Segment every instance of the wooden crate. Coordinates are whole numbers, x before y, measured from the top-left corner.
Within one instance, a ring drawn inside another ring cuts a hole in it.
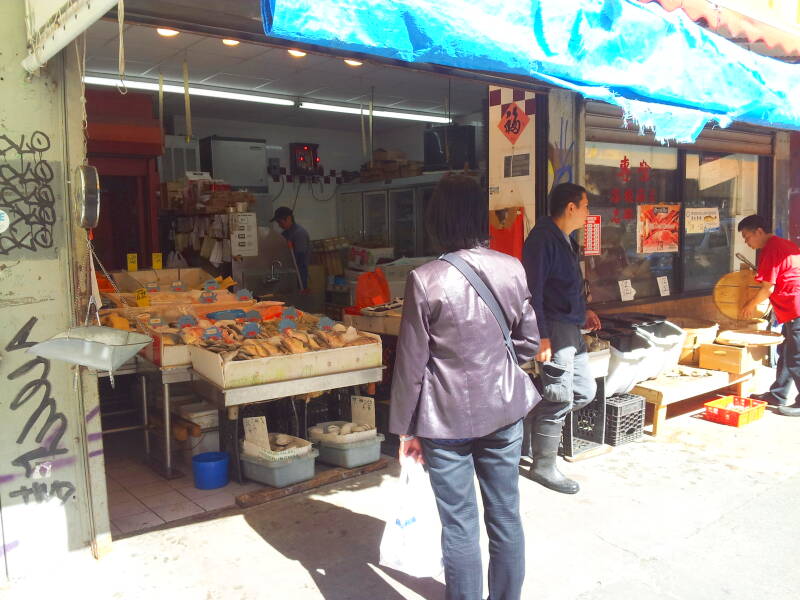
[[[752,371],[762,364],[769,351],[768,347],[760,346],[751,346],[745,347],[716,344],[701,344],[699,350],[699,368],[728,372],[734,374],[742,374]]]

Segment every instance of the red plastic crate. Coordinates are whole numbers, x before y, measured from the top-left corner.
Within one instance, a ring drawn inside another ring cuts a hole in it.
[[[767,402],[750,398],[746,398],[735,396],[725,396],[716,400],[705,403],[705,419],[715,422],[736,427],[740,427],[757,420],[763,416]]]

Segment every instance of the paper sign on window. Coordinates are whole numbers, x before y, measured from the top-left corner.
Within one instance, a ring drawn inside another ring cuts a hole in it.
[[[601,215],[589,215],[586,220],[584,226],[584,254],[587,256],[599,256],[601,253]]]
[[[632,287],[631,280],[619,280],[618,283],[620,291],[621,299],[623,301],[630,301],[634,300],[636,294],[636,290]]]
[[[660,293],[661,296],[670,296],[670,291],[669,280],[667,276],[658,276],[657,280]]]
[[[678,252],[680,215],[680,205],[674,204],[643,204],[638,206],[637,235],[637,252],[644,254],[660,252]]]
[[[705,233],[706,231],[719,229],[720,225],[719,209],[715,207],[708,208],[686,208],[685,225],[686,233],[692,234]]]

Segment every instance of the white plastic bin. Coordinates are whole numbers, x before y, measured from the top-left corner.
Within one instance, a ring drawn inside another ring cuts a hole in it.
[[[613,341],[610,350],[610,355],[608,373],[605,386],[607,396],[629,392],[636,384],[651,377],[653,366],[652,358],[653,354],[653,346],[648,337],[643,336],[640,331],[632,331],[628,334],[632,340],[631,348],[623,350],[615,346]]]
[[[354,468],[378,461],[380,457],[381,442],[386,438],[383,434],[377,434],[374,438],[343,444],[332,444],[324,442],[319,442],[319,460],[325,463],[346,468]]]
[[[271,461],[240,453],[242,471],[244,476],[254,481],[274,487],[280,488],[314,478],[315,468],[315,459],[319,454],[317,450],[313,449],[305,455],[285,460]]]

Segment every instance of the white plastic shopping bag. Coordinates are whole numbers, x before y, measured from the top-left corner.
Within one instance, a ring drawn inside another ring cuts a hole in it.
[[[412,458],[402,457],[400,478],[394,498],[396,503],[394,510],[387,520],[380,546],[380,564],[415,577],[437,577],[443,570],[441,547],[441,525],[428,475],[423,466]]]

